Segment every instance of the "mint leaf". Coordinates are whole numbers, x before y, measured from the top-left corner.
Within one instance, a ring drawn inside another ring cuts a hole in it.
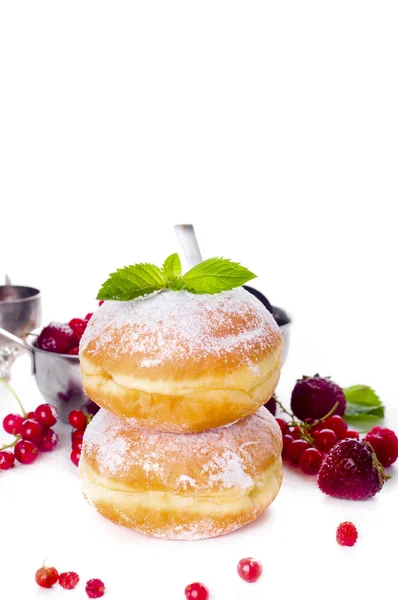
[[[347,404],[344,419],[348,422],[374,421],[384,418],[385,408],[382,404],[379,398],[373,389],[365,385],[355,385],[344,389],[343,390],[346,396]]]
[[[166,281],[173,281],[177,279],[181,278],[182,271],[181,262],[178,254],[174,253],[167,258],[166,259],[163,264],[162,271]]]
[[[235,262],[222,258],[211,258],[200,263],[188,271],[183,277],[185,284],[185,289],[193,293],[201,294],[205,293],[212,294],[233,289],[242,285],[256,276],[246,268]]]
[[[119,269],[114,273],[110,274],[109,278],[102,286],[97,296],[98,300],[111,300],[126,301],[166,288],[166,280],[161,270],[154,265],[146,263],[140,263],[135,265],[129,266]]]

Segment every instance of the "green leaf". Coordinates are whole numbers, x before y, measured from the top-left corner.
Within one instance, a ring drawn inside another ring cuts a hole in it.
[[[367,385],[354,385],[343,390],[345,394],[347,402],[344,418],[347,422],[352,422],[357,423],[365,421],[374,421],[384,418],[385,409],[375,391]]]
[[[178,254],[174,253],[169,256],[163,263],[162,271],[166,281],[174,281],[181,278],[182,271],[181,262]]]
[[[222,258],[211,258],[200,263],[188,271],[183,277],[185,284],[185,289],[193,293],[202,294],[206,293],[211,294],[229,290],[240,286],[257,276],[238,263]]]
[[[152,264],[144,263],[133,265],[119,269],[114,273],[110,274],[109,278],[102,286],[97,296],[98,300],[111,300],[126,301],[164,289],[166,286],[166,280],[161,269]]]

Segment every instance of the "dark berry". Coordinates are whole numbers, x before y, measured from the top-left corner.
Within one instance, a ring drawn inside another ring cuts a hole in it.
[[[78,346],[78,340],[74,332],[69,325],[61,323],[51,322],[49,326],[45,327],[40,334],[37,340],[37,347],[40,349],[57,353],[68,353],[71,348]]]
[[[276,420],[281,430],[283,436],[289,433],[289,428],[286,421],[285,420],[280,418],[276,418]]]
[[[299,466],[304,473],[308,475],[316,475],[319,471],[323,458],[321,453],[315,448],[308,448],[300,455],[299,462]]]
[[[358,536],[358,532],[355,526],[352,522],[342,522],[338,527],[336,533],[336,540],[339,545],[344,546],[352,546],[356,543]]]
[[[290,435],[292,435],[293,439],[297,440],[301,439],[301,431],[299,427],[298,426],[294,426],[290,431]]]
[[[77,584],[78,584],[80,579],[78,574],[75,572],[64,572],[66,573],[61,573],[59,576],[59,584],[60,584],[62,588],[70,590],[75,588]]]
[[[105,587],[102,581],[98,579],[90,579],[86,584],[85,590],[89,598],[98,598],[103,596],[105,592]]]
[[[289,448],[294,439],[291,435],[287,434],[283,436],[283,443],[282,456],[283,458],[287,458]]]
[[[368,432],[364,439],[369,443],[370,443],[378,459],[384,467],[389,467],[398,459],[398,439],[396,435],[392,430],[378,426],[377,426]]]
[[[14,450],[15,457],[20,463],[25,464],[30,464],[34,462],[37,458],[39,453],[39,449],[37,445],[32,442],[28,440],[19,440],[16,444]]]
[[[333,415],[327,418],[321,425],[321,429],[325,428],[333,430],[336,434],[339,439],[344,439],[348,428],[348,426],[340,415]]]
[[[43,442],[45,432],[41,424],[35,419],[26,419],[22,425],[20,434],[24,440],[28,440],[34,442],[35,444],[39,444]]]
[[[58,412],[55,406],[48,404],[42,404],[37,407],[34,413],[36,420],[42,425],[47,428],[51,427],[57,423],[58,417]]]
[[[99,411],[100,407],[94,402],[90,400],[84,404],[82,408],[86,414],[92,415],[93,416]]]
[[[57,570],[53,567],[44,567],[44,566],[37,570],[35,577],[36,581],[38,585],[44,588],[50,588],[56,584],[58,580],[58,574]]]
[[[237,571],[239,576],[245,581],[249,583],[253,583],[257,581],[261,576],[263,571],[262,566],[260,562],[252,558],[246,558],[240,560],[237,566]]]
[[[336,434],[333,430],[329,429],[323,429],[316,433],[314,439],[315,446],[320,452],[327,453],[337,442],[337,438]]]
[[[309,443],[304,440],[300,439],[298,440],[294,440],[289,446],[287,450],[287,459],[293,463],[298,464],[301,454],[309,447]]]
[[[0,470],[7,470],[13,467],[15,461],[15,457],[13,453],[5,450],[1,451],[0,452]]]
[[[59,441],[59,436],[51,429],[49,429],[45,434],[42,442],[39,447],[41,451],[51,451],[55,448]]]
[[[312,377],[305,377],[297,381],[292,393],[291,402],[291,407],[292,411],[300,420],[304,421],[307,419],[314,420],[321,419],[327,415],[333,408],[337,402],[337,406],[333,414],[343,415],[346,407],[346,399],[343,390],[339,386],[329,379],[324,378],[317,376]]]
[[[87,418],[85,414],[81,411],[79,410],[72,410],[69,414],[69,415],[68,419],[70,424],[76,429],[78,429],[86,427],[87,423]]]
[[[337,443],[325,457],[319,472],[317,482],[320,489],[326,494],[334,497],[352,500],[363,500],[371,497],[378,493],[384,485],[385,479],[383,467],[377,460],[370,445],[365,442],[352,439],[347,439]]]
[[[79,342],[87,326],[87,321],[82,319],[77,318],[74,318],[69,322],[69,326],[74,332]]]
[[[271,397],[264,405],[270,413],[274,416],[275,416],[277,407],[276,400],[274,396],[271,396]]]
[[[6,432],[10,434],[15,436],[20,435],[22,425],[25,419],[21,415],[17,414],[8,414],[3,421],[3,427]]]
[[[186,600],[209,600],[209,592],[206,586],[200,583],[196,582],[189,585],[185,588],[185,594]]]

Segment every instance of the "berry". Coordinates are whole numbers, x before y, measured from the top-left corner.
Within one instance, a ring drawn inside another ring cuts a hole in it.
[[[26,419],[22,425],[21,430],[21,435],[24,440],[28,440],[34,442],[35,444],[39,444],[43,442],[44,436],[44,429],[38,421],[34,419]]]
[[[352,546],[356,543],[358,536],[358,532],[355,526],[352,522],[343,522],[337,527],[336,536],[337,543],[342,546]]]
[[[77,584],[78,584],[80,579],[78,574],[74,572],[64,572],[59,575],[59,584],[60,584],[62,588],[70,590],[75,588]]]
[[[20,434],[22,425],[24,421],[24,419],[21,415],[17,414],[8,414],[3,421],[3,427],[6,432],[10,434],[15,436]]]
[[[316,475],[319,471],[323,458],[321,453],[315,448],[308,448],[300,455],[299,462],[299,466],[304,473],[308,475]]]
[[[45,434],[42,442],[38,448],[42,451],[51,451],[55,448],[59,441],[59,436],[51,429],[49,429]]]
[[[39,349],[57,353],[68,353],[70,349],[78,345],[78,340],[74,332],[69,325],[52,321],[49,326],[45,327],[40,334],[36,344]]]
[[[309,443],[304,440],[300,439],[298,440],[294,440],[289,446],[287,450],[287,459],[293,463],[298,464],[301,454],[309,447]]]
[[[13,467],[15,461],[15,457],[13,453],[8,451],[0,451],[0,470],[7,470]]]
[[[37,459],[39,452],[38,446],[32,442],[28,440],[19,440],[16,444],[14,449],[15,457],[20,463],[25,464],[31,464]]]
[[[294,439],[291,435],[287,434],[283,436],[283,445],[282,456],[283,458],[287,458],[289,448]]]
[[[57,582],[59,577],[57,570],[53,567],[46,567],[44,566],[37,570],[35,577],[36,581],[38,585],[44,588],[50,588]]]
[[[200,583],[196,582],[189,585],[185,588],[185,596],[187,600],[209,600],[209,592],[206,586]]]
[[[25,420],[28,419],[35,419],[35,412],[33,411],[29,411],[31,412],[28,412]]]
[[[79,346],[75,347],[70,350],[69,350],[68,354],[71,355],[75,355],[75,356],[79,354],[79,347],[77,347]]]
[[[87,321],[82,319],[77,318],[74,318],[69,322],[69,326],[74,332],[79,342],[87,326]]]
[[[271,396],[271,397],[264,405],[270,413],[274,416],[275,416],[277,407],[276,400],[274,396]]]
[[[237,566],[237,571],[239,576],[245,581],[249,583],[254,583],[259,579],[262,574],[263,569],[261,563],[252,558],[246,558],[240,560]]]
[[[364,439],[369,443],[370,443],[377,457],[377,458],[384,467],[389,467],[398,459],[398,439],[396,435],[392,430],[378,426],[377,426],[368,432]]]
[[[103,305],[102,304],[104,303],[104,300],[100,300],[98,304],[99,307]]]
[[[341,439],[345,438],[348,427],[340,415],[333,415],[327,418],[321,425],[322,430],[325,428],[333,430],[336,433],[337,437]]]
[[[85,320],[88,324],[88,321],[92,318],[93,314],[94,313],[89,313],[85,316]]]
[[[384,470],[374,454],[370,445],[365,442],[352,439],[339,441],[326,456],[321,466],[318,476],[317,483],[322,492],[333,497],[355,500],[362,500],[372,497],[381,490],[385,481]]]
[[[298,426],[294,426],[290,433],[292,435],[293,439],[297,440],[301,439],[301,432],[299,427]]]
[[[89,400],[83,405],[84,411],[85,413],[93,416],[99,411],[100,407],[94,402],[90,400]]]
[[[285,420],[280,418],[276,418],[276,420],[281,430],[283,436],[289,433],[289,428],[286,421]]]
[[[347,430],[344,435],[343,439],[358,439],[359,441],[359,434],[357,431],[351,430]]]
[[[78,440],[72,440],[72,450],[76,451],[81,453],[83,443],[82,440],[76,439]]]
[[[81,453],[79,450],[75,449],[73,449],[70,456],[72,462],[77,466],[79,465],[80,457],[81,457]]]
[[[85,426],[84,428],[78,429],[72,432],[71,439],[72,437],[72,445],[75,441],[82,440],[85,432]]]
[[[34,418],[43,426],[47,428],[52,427],[57,422],[58,418],[58,413],[57,409],[53,406],[49,404],[42,404],[37,407],[34,413],[35,417]]]
[[[85,590],[89,598],[98,598],[103,596],[105,592],[105,587],[102,581],[98,579],[90,579],[86,584]]]
[[[329,429],[323,429],[315,434],[315,441],[314,439],[315,446],[319,451],[324,453],[328,453],[331,448],[337,443],[337,435],[333,430]]]
[[[69,415],[68,419],[70,424],[76,429],[78,429],[83,428],[87,426],[87,418],[85,414],[80,410],[72,410],[69,414]]]
[[[338,404],[333,414],[343,415],[346,407],[346,399],[343,391],[339,386],[329,379],[323,378],[317,375],[313,377],[305,377],[297,381],[292,393],[291,400],[291,407],[292,411],[300,420],[304,421],[307,419],[314,420],[321,419],[329,413],[337,402]]]

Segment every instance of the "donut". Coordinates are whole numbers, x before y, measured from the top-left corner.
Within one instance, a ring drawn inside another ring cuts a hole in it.
[[[79,475],[84,496],[103,517],[147,535],[166,539],[195,540],[223,535],[243,526],[257,518],[275,498],[280,488],[282,477],[282,464],[281,459],[282,439],[279,426],[267,409],[261,408],[256,413],[228,426],[203,432],[182,434],[160,432],[144,429],[134,420],[124,420],[101,408],[86,429],[79,466]]]
[[[176,432],[201,431],[225,425],[253,413],[271,397],[278,383],[282,358],[283,342],[280,330],[272,316],[258,299],[241,287],[231,291],[211,295],[167,290],[127,302],[107,301],[94,313],[80,342],[80,361],[84,391],[96,404],[121,417],[139,419],[145,427],[161,431]]]

